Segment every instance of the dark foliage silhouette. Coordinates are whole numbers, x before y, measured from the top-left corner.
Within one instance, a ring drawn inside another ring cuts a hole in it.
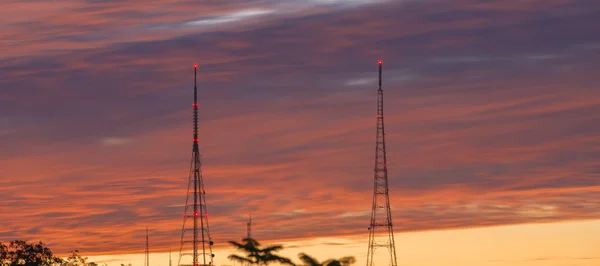
[[[15,240],[6,245],[0,242],[0,265],[5,266],[46,266],[59,265],[63,262],[61,258],[55,256],[49,248],[45,246],[45,244],[41,242],[37,243],[28,243],[27,241],[19,240]]]
[[[304,263],[303,266],[348,266],[356,262],[355,258],[350,256],[339,258],[341,259],[329,259],[321,263],[313,257],[310,256],[304,253],[300,253],[298,256],[300,260]]]
[[[83,257],[78,254],[79,250],[73,250],[75,251],[71,251],[69,257],[63,260],[61,266],[97,266],[99,265],[94,262],[87,262],[88,257]]]
[[[243,264],[247,264],[261,266],[267,265],[271,263],[278,262],[276,263],[291,265],[296,266],[290,259],[279,256],[274,253],[283,249],[283,245],[275,245],[269,246],[262,248],[258,241],[251,238],[243,238],[242,243],[238,243],[234,241],[229,241],[229,243],[235,247],[239,251],[245,253],[245,257],[240,256],[233,254],[228,256],[229,259]]]
[[[99,266],[94,262],[88,262],[87,257],[83,257],[78,254],[78,250],[71,251],[68,257],[65,259],[55,256],[49,248],[42,242],[36,243],[28,243],[27,241],[19,240],[15,240],[6,245],[0,242],[0,266]]]

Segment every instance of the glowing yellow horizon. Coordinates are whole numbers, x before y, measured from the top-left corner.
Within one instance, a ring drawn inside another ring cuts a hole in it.
[[[519,266],[566,265],[595,266],[600,265],[600,220],[585,221],[497,226],[493,227],[402,233],[395,233],[398,266],[403,265],[437,266],[442,265],[481,266],[495,266],[504,265]],[[279,243],[287,247],[279,254],[299,263],[297,254],[304,252],[322,261],[329,258],[339,258],[345,256],[354,256],[357,260],[356,265],[360,266],[366,264],[367,236],[338,237],[309,239]],[[134,266],[143,266],[144,254],[117,254],[112,255],[88,256],[90,260],[101,264],[106,263],[110,266],[130,263]],[[215,266],[236,265],[227,259],[228,255],[235,252],[230,248],[215,249]],[[150,266],[169,266],[168,252],[150,254]],[[378,250],[376,254],[378,261],[386,260],[387,250]],[[178,252],[174,251],[172,255],[173,266],[177,265]],[[276,244],[271,242],[263,244]]]

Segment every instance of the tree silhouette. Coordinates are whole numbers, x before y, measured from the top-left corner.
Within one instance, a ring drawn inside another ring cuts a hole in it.
[[[87,257],[82,257],[79,255],[77,250],[71,251],[69,257],[62,259],[60,257],[56,257],[49,248],[45,246],[45,244],[41,242],[37,243],[28,243],[27,241],[19,240],[11,241],[8,246],[0,242],[0,266],[99,266],[93,262],[87,262]]]
[[[6,261],[9,259],[7,257],[8,253],[8,247],[6,246],[1,242],[0,243],[0,265],[3,266],[4,266]]]
[[[8,246],[0,243],[0,265],[5,266],[50,266],[59,265],[62,263],[62,259],[58,257],[55,257],[52,251],[41,242],[37,243],[28,243],[22,240],[16,240],[10,242]]]
[[[257,265],[260,266],[267,265],[270,263],[277,262],[281,264],[285,264],[295,266],[295,265],[290,259],[286,258],[273,254],[275,252],[279,251],[283,249],[283,245],[274,245],[261,248],[259,242],[251,238],[243,238],[242,243],[238,243],[234,241],[229,241],[229,243],[235,247],[239,251],[243,252],[247,256],[243,257],[233,254],[228,256],[229,259],[235,261],[245,264]]]
[[[329,259],[321,263],[313,257],[310,256],[304,253],[300,253],[298,256],[300,260],[304,263],[304,266],[348,266],[356,262],[355,258],[350,256],[339,258],[341,259]]]
[[[71,251],[69,257],[68,257],[62,261],[61,266],[99,266],[94,262],[87,262],[88,257],[82,257],[82,256],[78,254],[79,250],[73,250],[75,251]]]

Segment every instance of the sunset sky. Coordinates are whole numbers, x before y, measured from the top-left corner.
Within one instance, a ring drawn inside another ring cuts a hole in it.
[[[148,225],[155,266],[166,265],[169,248],[177,261],[192,143],[193,63],[198,63],[200,129],[199,133],[211,233],[217,245],[216,265],[229,265],[227,240],[240,240],[246,233],[245,222],[251,212],[254,220],[253,234],[259,241],[289,245],[283,254],[297,260],[297,253],[306,252],[320,259],[353,255],[362,266],[365,262],[373,184],[377,74],[377,60],[384,60],[383,82],[390,193],[399,265],[522,266],[557,265],[600,265],[600,46],[600,0],[408,0],[386,1],[349,0],[143,1],[1,1],[0,6],[0,243],[16,239],[42,240],[61,255],[73,249],[112,266],[122,262],[142,266],[145,229]]]

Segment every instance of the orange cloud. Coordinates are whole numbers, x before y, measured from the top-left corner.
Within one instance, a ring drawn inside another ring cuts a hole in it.
[[[244,235],[246,215],[253,213],[265,240],[365,234],[371,206],[375,132],[375,59],[384,58],[385,112],[391,201],[397,231],[407,231],[598,218],[598,131],[597,120],[599,97],[593,50],[580,49],[580,42],[594,43],[597,29],[585,5],[571,10],[553,33],[538,33],[538,23],[528,19],[541,8],[550,17],[561,1],[543,5],[487,3],[466,0],[446,3],[429,10],[417,3],[383,3],[333,12],[313,7],[281,20],[263,20],[238,31],[147,33],[123,37],[123,31],[233,13],[251,6],[191,6],[174,3],[136,8],[127,4],[110,3],[90,6],[73,6],[81,11],[55,10],[44,25],[20,24],[22,17],[9,17],[15,25],[0,27],[14,42],[0,44],[15,56],[0,61],[0,70],[6,74],[0,94],[0,196],[0,241],[18,238],[46,240],[60,252],[75,248],[91,253],[138,251],[145,226],[150,227],[156,249],[165,250],[179,240],[191,145],[191,63],[199,62],[200,139],[211,229],[218,246]],[[23,7],[41,18],[40,6]],[[28,29],[39,29],[45,36],[30,36]],[[578,35],[563,29],[579,27]],[[528,43],[540,43],[533,52]],[[59,46],[72,52],[55,51]]]

